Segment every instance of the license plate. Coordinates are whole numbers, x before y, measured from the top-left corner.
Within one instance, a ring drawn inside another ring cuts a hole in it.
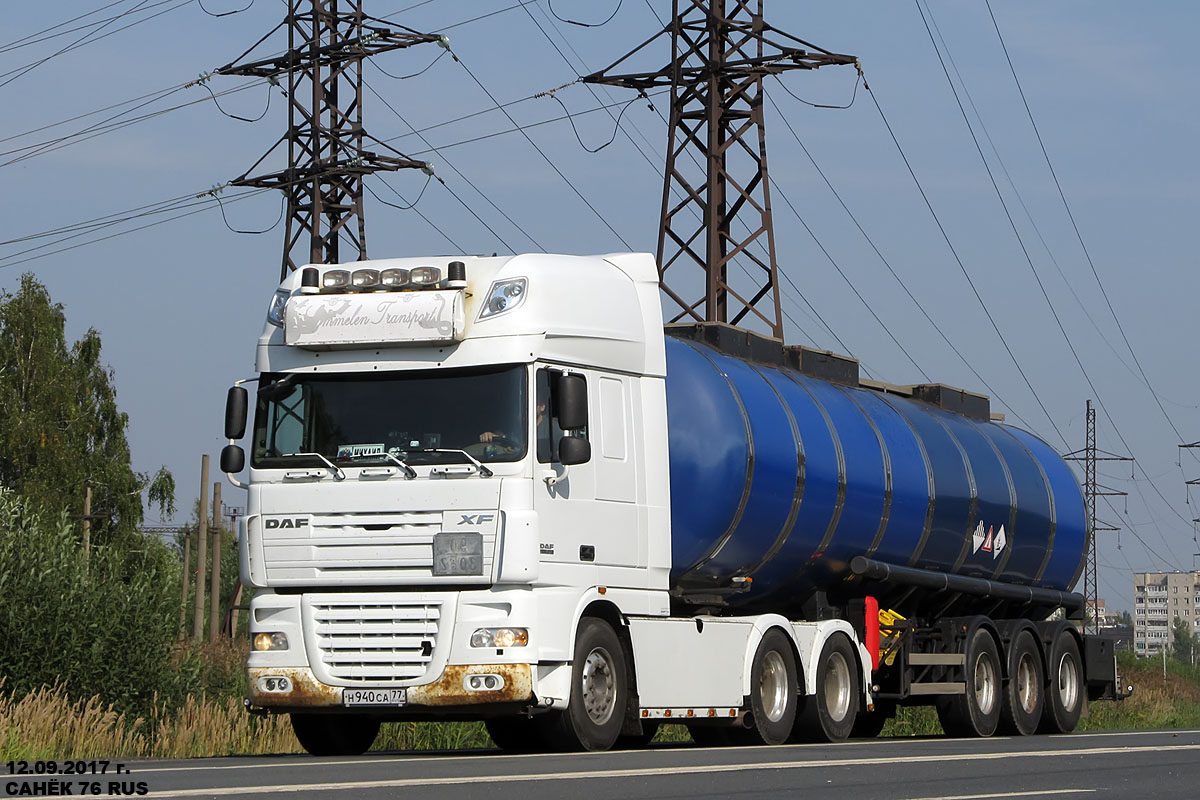
[[[480,533],[438,533],[433,538],[433,575],[483,575],[483,539]]]
[[[402,706],[406,704],[406,688],[371,689],[345,688],[343,692],[343,705],[348,707],[357,706]]]

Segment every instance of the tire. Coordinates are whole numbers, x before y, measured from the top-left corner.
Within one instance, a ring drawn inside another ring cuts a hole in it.
[[[860,711],[857,716],[850,735],[851,738],[874,738],[879,736],[887,722],[895,716],[896,708],[895,703],[883,702],[876,702],[874,711]]]
[[[649,745],[659,730],[660,724],[657,720],[641,720],[642,733],[634,735],[619,735],[614,745],[614,749],[628,750],[633,749],[642,749]]]
[[[1046,699],[1038,731],[1042,733],[1071,733],[1078,724],[1083,709],[1084,687],[1083,671],[1077,641],[1070,631],[1062,630],[1053,642],[1047,675]]]
[[[996,644],[989,631],[981,626],[976,628],[967,644],[964,680],[966,684],[965,694],[941,697],[937,704],[938,716],[944,730],[949,736],[966,737],[987,737],[994,734],[999,724],[1003,689],[998,651]]]
[[[999,728],[1006,733],[1027,736],[1036,732],[1042,719],[1046,692],[1046,684],[1042,657],[1035,638],[1028,629],[1020,633],[1009,644],[1007,661],[1008,665],[1008,678],[1005,687]]]
[[[860,702],[857,653],[844,634],[831,635],[823,647],[816,665],[816,694],[804,697],[796,727],[792,738],[796,741],[841,742],[849,738],[857,721]]]
[[[580,621],[572,665],[571,690],[567,710],[550,712],[535,718],[544,744],[549,748],[562,751],[604,751],[614,746],[623,725],[626,708],[628,683],[625,658],[620,641],[610,625],[598,618],[586,617]]]
[[[744,745],[777,745],[787,742],[795,723],[799,694],[798,673],[790,639],[781,630],[774,628],[766,632],[759,644],[752,661],[750,691],[750,718],[748,727],[728,729],[733,743]]]
[[[541,741],[533,719],[521,716],[493,718],[485,720],[485,727],[490,737],[497,748],[510,752],[535,752],[541,749]]]
[[[360,755],[368,750],[374,742],[380,727],[380,721],[366,716],[343,714],[317,714],[291,713],[291,722],[296,738],[308,753],[315,756],[335,756]]]

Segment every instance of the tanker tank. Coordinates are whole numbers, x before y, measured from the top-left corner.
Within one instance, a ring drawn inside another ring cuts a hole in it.
[[[903,614],[950,606],[958,613],[997,613],[1005,602],[913,586],[865,586],[848,570],[851,559],[861,556],[891,565],[1041,589],[1069,590],[1082,571],[1088,533],[1082,492],[1070,469],[1049,445],[1027,431],[990,421],[986,399],[979,396],[972,416],[933,403],[858,385],[856,362],[833,358],[853,369],[830,373],[841,382],[814,377],[800,363],[801,351],[732,327],[712,323],[669,327],[666,341],[674,598],[685,603],[784,613],[812,612],[811,601],[873,594]],[[966,394],[935,386],[952,399]]]

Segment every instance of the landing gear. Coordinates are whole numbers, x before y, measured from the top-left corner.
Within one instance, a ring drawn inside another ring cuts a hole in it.
[[[292,713],[290,717],[292,726],[297,739],[309,754],[319,756],[334,756],[359,755],[367,751],[374,742],[380,727],[379,720],[357,715]]]
[[[857,720],[861,689],[858,680],[856,651],[844,634],[833,634],[826,642],[816,663],[816,694],[803,698],[803,706],[797,722],[794,738],[799,741],[819,741],[836,742],[846,740],[851,734]]]
[[[619,638],[608,623],[596,618],[586,617],[579,623],[573,662],[571,690],[567,709],[548,713],[536,718],[544,743],[551,748],[569,751],[576,750],[601,751],[610,749],[616,742],[624,721],[628,683],[625,658]]]
[[[948,735],[963,737],[986,737],[994,734],[999,723],[1002,700],[1002,684],[999,657],[995,641],[987,629],[981,626],[976,628],[967,643],[965,671],[965,694],[940,697],[937,703],[937,713],[943,728]]]

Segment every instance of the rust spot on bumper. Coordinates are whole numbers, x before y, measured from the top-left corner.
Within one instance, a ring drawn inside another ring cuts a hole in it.
[[[248,667],[248,683],[250,700],[253,705],[267,707],[305,707],[338,706],[342,705],[342,687],[328,685],[316,680],[310,668]],[[285,677],[290,680],[292,688],[291,692],[265,692],[260,690],[258,684],[260,678],[278,678]]]
[[[532,686],[531,669],[528,664],[499,664],[495,665],[447,665],[440,679],[428,684],[408,687],[408,701],[410,705],[440,706],[497,703],[527,700],[532,698]],[[465,680],[472,675],[496,675],[503,679],[505,685],[495,690],[472,691],[465,688]]]
[[[497,665],[447,665],[441,676],[431,683],[407,687],[407,706],[459,706],[522,701],[532,699],[532,670],[529,664],[501,664]],[[309,668],[248,667],[249,698],[253,706],[281,708],[342,707],[342,687],[329,685],[318,681]],[[503,679],[504,685],[498,689],[473,691],[466,688],[465,681],[472,675],[495,675]],[[259,689],[259,678],[289,678],[292,690],[288,692],[264,692]]]

